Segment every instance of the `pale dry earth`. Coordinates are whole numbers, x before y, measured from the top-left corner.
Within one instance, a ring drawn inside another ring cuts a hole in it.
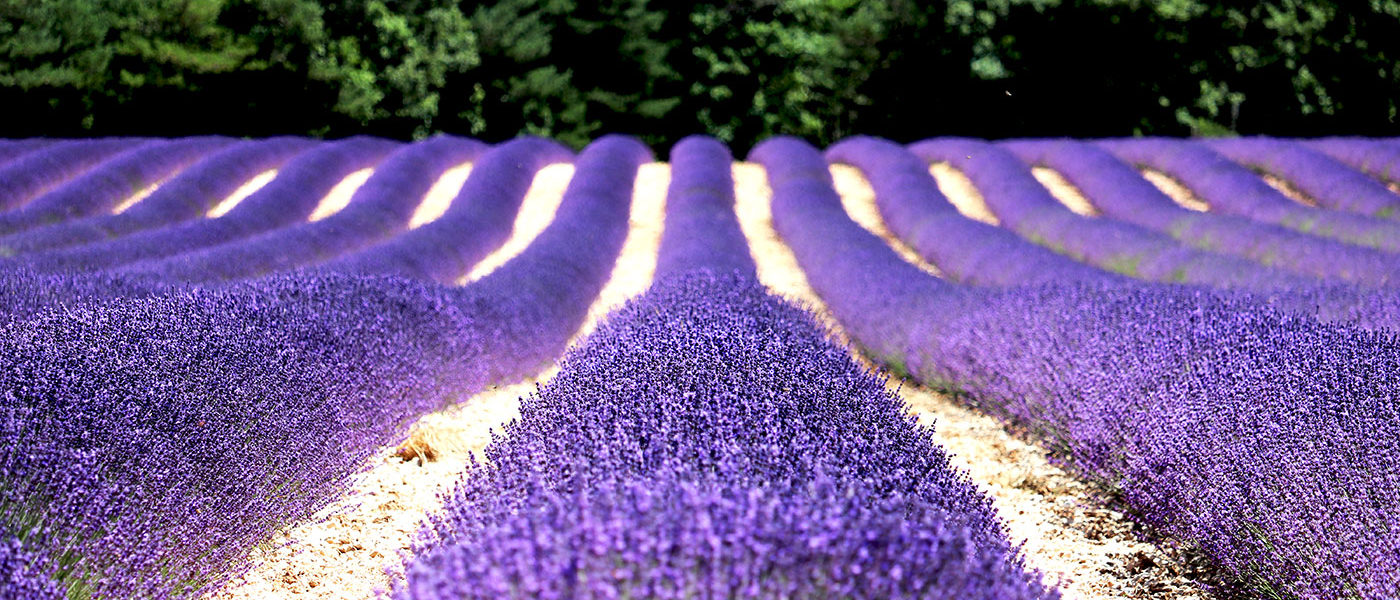
[[[558,163],[545,166],[536,173],[523,199],[510,236],[504,244],[484,258],[459,280],[459,284],[475,281],[495,270],[527,247],[530,242],[551,223],[574,171],[574,165],[567,163]]]
[[[154,182],[135,192],[113,208],[111,214],[120,214],[146,198],[156,191],[156,190],[170,178],[168,177]]]
[[[518,415],[519,399],[555,373],[553,368],[528,381],[486,391],[454,407],[423,417],[411,430],[408,444],[383,448],[353,483],[350,491],[305,524],[288,529],[254,553],[252,570],[209,597],[225,600],[249,598],[311,598],[364,599],[383,594],[401,574],[402,565],[425,514],[441,508],[442,498],[474,455],[479,459],[492,434]],[[924,388],[890,382],[924,424],[936,424],[936,440],[948,450],[955,465],[990,494],[1013,539],[1023,542],[1029,563],[1063,586],[1066,598],[1196,598],[1195,586],[1172,574],[1175,563],[1152,546],[1136,540],[1129,519],[1105,507],[1087,486],[1048,461],[1041,449],[1010,434],[999,422]],[[811,289],[794,256],[773,229],[769,204],[771,194],[761,165],[735,163],[736,211],[764,285],[812,310],[839,339],[847,340]],[[605,313],[650,285],[663,225],[668,166],[653,162],[639,171],[630,220],[631,230],[610,279],[575,339],[588,332]],[[571,165],[552,165],[536,175],[510,239],[486,267],[480,267],[464,280],[476,280],[518,253],[550,223],[572,171]],[[869,231],[895,244],[874,205],[874,193],[857,170],[837,168],[832,170],[844,206]],[[905,247],[900,255],[933,275],[939,272]],[[959,192],[964,198],[977,191],[968,183]]]
[[[998,420],[971,409],[946,396],[913,384],[891,382],[892,386],[910,406],[922,424],[934,427],[935,440],[949,452],[952,462],[991,497],[1013,541],[1021,542],[1029,564],[1045,573],[1050,581],[1059,581],[1066,599],[1157,598],[1177,600],[1204,598],[1195,584],[1180,576],[1180,562],[1139,538],[1129,518],[1106,505],[1090,486],[1047,460],[1044,450],[1010,433]],[[837,189],[854,221],[893,246],[900,244],[888,231],[861,172],[843,169]],[[756,260],[774,265],[769,270],[799,270],[795,258],[776,236],[763,231],[765,224],[771,231],[771,219],[763,222],[764,208],[751,208],[747,214],[761,217],[745,228],[777,243],[751,243]],[[789,277],[778,291],[824,311],[820,300],[805,282]],[[900,252],[904,259],[927,271],[936,269],[916,254]],[[767,202],[762,189],[755,184],[753,197],[740,199],[755,204]]]
[[[457,196],[472,171],[472,162],[465,162],[443,172],[426,194],[410,218],[409,229],[415,229],[440,217],[446,212]]]
[[[206,215],[207,218],[215,218],[224,214],[236,206],[245,199],[262,188],[274,179],[278,171],[277,169],[268,169],[251,178],[229,195],[216,204]],[[155,188],[149,188],[146,194],[153,192]]]
[[[959,170],[945,162],[935,162],[930,164],[929,171],[934,178],[939,189],[961,214],[971,219],[997,227],[1001,222],[987,205],[984,199],[969,178]]]
[[[1151,169],[1140,169],[1140,174],[1180,207],[1199,212],[1209,212],[1210,208],[1206,202],[1196,196],[1191,190],[1171,176],[1159,171]]]
[[[337,213],[348,205],[355,193],[368,179],[374,171],[374,167],[366,167],[348,175],[333,187],[321,200],[308,218],[309,223],[318,221]],[[211,217],[218,216],[218,214],[211,213]]]
[[[1073,184],[1057,171],[1050,168],[1037,166],[1032,168],[1032,174],[1053,197],[1076,214],[1087,217],[1100,217],[1101,213],[1085,195]]]
[[[1312,198],[1297,188],[1290,182],[1284,179],[1269,173],[1259,172],[1258,174],[1265,183],[1291,200],[1302,205],[1313,208],[1318,208],[1319,204]]]

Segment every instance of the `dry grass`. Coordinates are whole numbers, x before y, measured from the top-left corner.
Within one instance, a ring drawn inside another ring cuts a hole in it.
[[[1208,212],[1210,208],[1208,204],[1199,198],[1188,188],[1172,177],[1163,172],[1151,169],[1139,169],[1142,176],[1178,205],[1184,208],[1199,212]]]
[[[1102,214],[1080,190],[1066,179],[1057,171],[1044,167],[1032,167],[1032,174],[1059,202],[1078,215],[1089,217],[1098,217]]]
[[[961,213],[968,218],[991,225],[998,226],[1001,222],[990,209],[974,184],[959,170],[945,162],[935,162],[930,165],[929,172],[934,177],[938,187],[943,194],[956,208]]]

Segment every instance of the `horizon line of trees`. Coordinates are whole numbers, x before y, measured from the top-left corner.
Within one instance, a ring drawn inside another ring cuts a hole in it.
[[[532,132],[578,146],[605,132],[632,133],[658,149],[694,132],[713,134],[741,152],[767,136],[792,133],[823,145],[857,132],[906,141],[939,134],[982,137],[1266,134],[1300,136],[1335,134],[1400,135],[1400,0],[1358,2],[1149,0],[702,0],[680,4],[641,0],[505,0],[471,3],[434,0],[0,0],[0,137],[193,134],[340,136],[365,133],[406,140],[443,131],[494,141]]]

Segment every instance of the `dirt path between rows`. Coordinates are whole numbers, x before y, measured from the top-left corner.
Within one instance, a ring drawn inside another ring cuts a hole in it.
[[[898,391],[922,424],[934,426],[935,440],[949,452],[953,463],[989,494],[1013,541],[1023,542],[1027,562],[1061,584],[1066,599],[1143,598],[1177,600],[1205,598],[1196,585],[1179,575],[1183,568],[1156,547],[1137,538],[1135,527],[1125,515],[1104,506],[1088,485],[1049,462],[1043,450],[1012,435],[997,420],[970,409],[941,394],[910,384],[890,381],[891,388]],[[839,332],[820,299],[809,286],[793,254],[773,229],[769,204],[771,197],[763,170],[759,165],[741,164],[735,167],[738,213],[758,268],[760,280],[776,293],[806,304]],[[879,216],[867,183],[856,169],[833,169],[837,190],[851,194],[842,200],[867,222]],[[892,242],[882,221],[870,231]],[[919,259],[919,266],[927,271],[934,268]]]

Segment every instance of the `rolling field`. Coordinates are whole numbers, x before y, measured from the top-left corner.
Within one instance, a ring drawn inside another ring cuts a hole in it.
[[[552,141],[527,137],[495,145],[443,135],[410,144],[371,138],[0,140],[0,584],[6,598],[724,598],[1390,598],[1400,596],[1400,420],[1400,297],[1400,141],[1384,139],[930,139],[906,146],[859,136],[820,150],[794,138],[771,138],[740,158],[712,138],[690,137],[661,157],[629,136],[602,136],[577,154]]]

